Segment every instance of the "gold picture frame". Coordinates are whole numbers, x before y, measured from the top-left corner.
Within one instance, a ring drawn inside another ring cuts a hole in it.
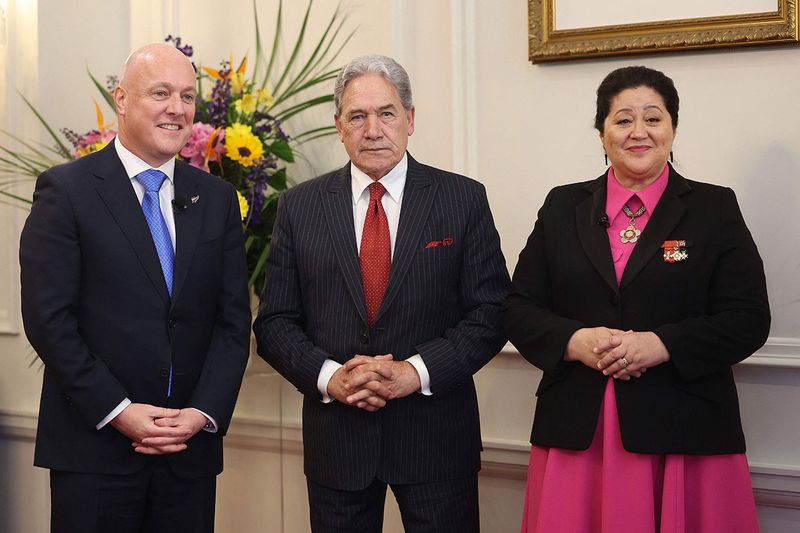
[[[555,26],[556,0],[529,0],[529,59],[534,63],[634,54],[657,53],[709,48],[772,44],[798,43],[797,0],[776,0],[776,11],[721,16],[569,29],[558,30]]]

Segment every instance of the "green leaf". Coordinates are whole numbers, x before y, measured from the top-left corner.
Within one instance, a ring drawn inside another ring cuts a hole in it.
[[[287,176],[286,167],[280,169],[270,176],[268,180],[269,185],[274,189],[278,191],[284,191],[287,187]],[[265,201],[262,210],[266,207],[272,198],[273,197],[268,197]],[[277,197],[278,194],[274,194],[273,196]]]
[[[254,267],[250,277],[248,281],[248,286],[253,286],[257,279],[263,271],[265,263],[269,253],[270,248],[270,244],[266,244],[259,255],[258,259]]]
[[[278,9],[276,20],[275,34],[273,40],[273,44],[271,54],[261,86],[262,89],[267,87],[267,84],[273,68],[277,54],[280,37],[282,33],[282,0],[279,0]]]
[[[33,203],[31,199],[24,197],[2,190],[0,190],[0,195],[3,196],[14,199],[16,201],[24,203],[30,205]]]
[[[297,143],[300,144],[312,139],[327,136],[336,133],[336,125],[331,125],[312,129],[293,136],[292,140]]]
[[[60,152],[65,159],[71,159],[71,152],[64,144],[49,125],[47,122],[30,102],[18,90],[18,93],[28,107],[34,114],[50,135],[55,142]]]
[[[105,101],[111,109],[112,111],[116,112],[116,108],[114,102],[112,94],[95,78],[87,66],[87,72],[90,78],[96,87],[103,97]]]
[[[290,57],[284,69],[283,73],[276,84],[273,90],[273,95],[279,95],[282,84],[292,69],[292,68],[300,50],[307,27],[313,0],[309,0],[309,2],[304,16],[302,24]]]
[[[323,95],[306,101],[288,108],[276,114],[276,118],[283,122],[295,115],[310,108],[321,104],[328,103],[333,101],[333,95]]]
[[[294,162],[294,158],[292,150],[288,143],[282,140],[276,140],[275,142],[268,146],[269,151],[279,158],[285,161],[290,162]]]

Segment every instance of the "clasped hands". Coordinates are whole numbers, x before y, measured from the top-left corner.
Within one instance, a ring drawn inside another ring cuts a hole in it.
[[[565,361],[579,361],[588,367],[617,379],[628,380],[632,377],[638,378],[650,368],[669,360],[669,351],[657,335],[651,331],[644,332],[624,331],[612,328],[596,327],[579,329],[573,334],[568,342],[564,357]]]
[[[179,452],[187,448],[186,442],[203,428],[206,423],[206,417],[195,409],[174,409],[139,403],[131,403],[119,414],[110,423],[115,429],[130,439],[135,452],[147,455],[161,455]]]
[[[356,355],[337,370],[330,379],[327,388],[327,393],[341,403],[374,412],[385,406],[387,401],[408,396],[421,388],[419,375],[413,365],[406,361],[394,361],[391,353],[377,356]]]

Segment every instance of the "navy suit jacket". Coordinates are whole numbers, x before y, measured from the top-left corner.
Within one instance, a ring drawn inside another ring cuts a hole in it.
[[[563,358],[569,338],[578,328],[604,326],[623,330],[654,331],[669,350],[670,361],[647,370],[640,378],[614,382],[622,441],[626,450],[639,453],[722,454],[744,452],[745,446],[731,366],[749,356],[766,341],[770,320],[763,264],[731,189],[687,180],[670,167],[668,185],[630,257],[618,286],[606,229],[600,222],[606,206],[606,174],[592,181],[556,187],[549,193],[514,272],[514,288],[506,303],[505,326],[511,340],[525,358],[545,372],[538,388],[531,442],[541,446],[586,450],[593,439],[607,376],[578,362],[565,362]],[[664,261],[661,245],[668,240],[687,240],[687,259],[672,263]]]
[[[215,418],[221,428],[217,435],[202,431],[189,441],[187,450],[167,457],[176,474],[185,477],[218,474],[222,468],[222,438],[230,421],[248,355],[250,316],[243,237],[237,197],[230,184],[177,160],[174,175],[175,197],[188,199],[185,210],[175,213],[176,239],[173,294],[170,298],[153,241],[136,194],[112,144],[99,152],[46,171],[38,178],[32,208],[22,233],[20,247],[23,322],[28,339],[45,365],[34,464],[57,470],[93,473],[130,473],[144,466],[150,458],[133,452],[130,440],[108,424],[99,431],[94,427],[126,397],[133,402],[180,408],[193,406]],[[171,397],[166,398],[170,364],[174,373]]]
[[[417,483],[455,478],[475,473],[479,468],[481,443],[476,394],[472,376],[498,352],[505,340],[501,332],[501,306],[510,282],[483,186],[476,181],[417,163],[410,157],[388,288],[372,329],[368,327],[354,228],[350,165],[285,192],[280,201],[259,315],[254,325],[260,355],[304,394],[303,425],[306,475],[314,482],[337,489],[352,490],[367,487],[376,477],[391,483]],[[430,372],[432,397],[416,393],[390,402],[374,414],[338,402],[322,403],[316,382],[325,358],[344,363],[357,354],[375,355],[387,353],[400,361],[419,353]],[[436,240],[443,245],[426,246]]]

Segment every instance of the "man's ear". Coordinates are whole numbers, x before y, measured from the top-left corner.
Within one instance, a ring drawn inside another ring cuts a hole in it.
[[[121,86],[117,86],[114,91],[113,96],[113,100],[115,104],[116,110],[118,115],[123,116],[125,115],[125,111],[127,94],[125,90]]]
[[[334,120],[336,128],[340,141],[341,142],[343,142],[343,126],[341,122],[341,117],[335,114],[334,115]]]

